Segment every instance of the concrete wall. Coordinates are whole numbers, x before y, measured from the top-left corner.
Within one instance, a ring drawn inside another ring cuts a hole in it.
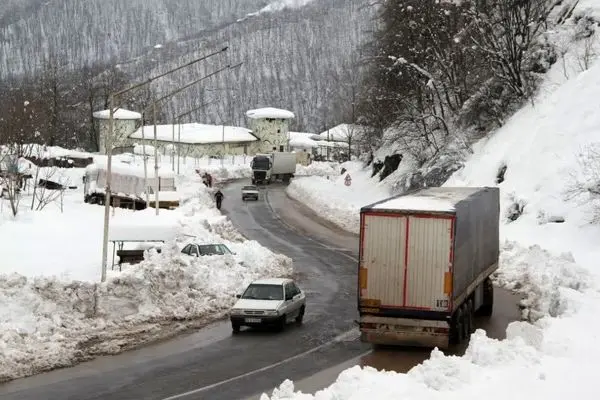
[[[112,142],[112,147],[120,147],[128,144],[128,136],[134,132],[137,126],[138,120],[130,120],[114,119],[114,134]],[[97,119],[96,122],[98,127],[99,137],[99,152],[102,154],[106,154],[106,144],[109,132],[109,119]]]
[[[280,146],[283,146],[283,151],[288,151],[289,131],[289,120],[285,119],[249,119],[249,125],[255,136],[256,136],[261,140],[254,143],[252,147],[252,153],[267,153],[272,151],[274,146],[280,152]]]

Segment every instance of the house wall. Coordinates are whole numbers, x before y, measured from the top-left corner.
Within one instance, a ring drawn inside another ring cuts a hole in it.
[[[133,133],[137,126],[138,120],[131,120],[113,119],[114,136],[112,142],[112,147],[120,147],[128,144],[129,135]],[[97,123],[99,135],[98,142],[99,150],[101,154],[106,154],[106,144],[109,132],[109,119],[96,119]]]
[[[251,119],[249,121],[249,125],[254,135],[258,137],[259,141],[253,143],[251,150],[252,154],[261,153],[267,153],[272,151],[274,146],[278,152],[283,145],[283,151],[288,151],[289,133],[289,120],[285,119]]]
[[[240,155],[250,154],[251,143],[242,143],[195,144],[179,144],[175,143],[176,151],[180,152],[181,157],[189,157],[200,158],[206,156]],[[168,147],[170,147],[172,142],[157,141],[157,149],[160,154],[164,155],[168,155],[169,153]],[[142,145],[144,144],[154,146],[154,139],[134,139],[128,138],[129,144],[133,145],[135,143]]]

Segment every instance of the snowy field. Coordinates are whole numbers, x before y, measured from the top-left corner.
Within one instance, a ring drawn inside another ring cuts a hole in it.
[[[292,272],[292,261],[242,237],[227,219],[214,208],[214,200],[194,170],[208,171],[214,174],[217,182],[246,176],[249,172],[248,163],[241,160],[230,160],[222,165],[220,160],[195,160],[187,159],[184,176],[178,180],[178,189],[182,202],[178,210],[160,210],[160,216],[156,218],[154,208],[138,212],[116,209],[111,214],[111,235],[152,230],[173,232],[173,240],[164,244],[162,254],[150,249],[145,261],[136,265],[125,265],[122,272],[109,269],[106,283],[100,284],[103,206],[84,204],[82,188],[83,169],[60,169],[61,179],[77,187],[66,192],[62,201],[62,212],[58,198],[40,211],[31,210],[31,195],[23,195],[18,215],[13,218],[7,200],[0,199],[2,210],[0,217],[0,357],[0,382],[37,373],[49,369],[71,365],[97,355],[117,353],[146,341],[160,338],[223,316],[235,300],[233,295],[254,279],[267,276],[289,276]],[[180,249],[191,240],[200,243],[225,243],[236,255],[194,258],[181,254]],[[169,161],[165,159],[162,164],[168,169]],[[112,247],[109,251],[109,265],[112,257]]]
[[[477,144],[465,167],[449,179],[446,186],[498,186],[501,190],[501,236],[503,241],[499,272],[496,277],[496,284],[525,294],[523,321],[512,322],[507,329],[507,339],[500,341],[488,338],[482,329],[474,333],[464,357],[446,356],[436,350],[432,351],[430,359],[405,374],[355,367],[343,372],[331,386],[313,395],[296,393],[292,382],[286,381],[271,396],[263,395],[262,400],[289,399],[347,400],[378,399],[565,399],[597,399],[596,381],[600,367],[600,354],[594,322],[600,312],[600,284],[598,262],[600,258],[600,228],[597,224],[600,213],[598,202],[590,193],[600,186],[600,149],[600,114],[597,99],[600,94],[600,63],[594,60],[586,71],[581,68],[582,43],[572,43],[572,27],[566,26],[550,34],[553,41],[567,50],[564,59],[557,62],[548,73],[537,96],[487,139]],[[314,177],[296,179],[288,189],[288,195],[304,202],[318,213],[350,231],[357,232],[358,222],[356,215],[360,207],[387,196],[387,186],[371,182],[370,170],[360,171],[359,165],[345,165],[352,177],[352,186],[346,188],[342,175],[332,180]],[[507,217],[517,204],[523,214],[511,223]],[[496,184],[496,178],[504,165],[506,169],[503,182]],[[581,1],[574,14],[594,4]]]

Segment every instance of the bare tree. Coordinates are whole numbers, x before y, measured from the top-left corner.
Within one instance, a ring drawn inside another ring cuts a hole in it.
[[[468,12],[470,22],[468,28],[463,32],[466,36],[476,47],[474,51],[484,57],[497,78],[507,85],[519,96],[528,96],[531,88],[527,87],[528,80],[525,74],[525,64],[527,52],[545,30],[548,16],[552,7],[552,3],[546,0],[478,0],[473,2]]]

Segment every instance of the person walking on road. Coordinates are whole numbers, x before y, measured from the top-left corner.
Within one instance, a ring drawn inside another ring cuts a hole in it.
[[[217,190],[214,196],[215,196],[216,203],[217,209],[219,209],[220,210],[222,202],[222,200],[224,196],[220,189],[217,189]]]

